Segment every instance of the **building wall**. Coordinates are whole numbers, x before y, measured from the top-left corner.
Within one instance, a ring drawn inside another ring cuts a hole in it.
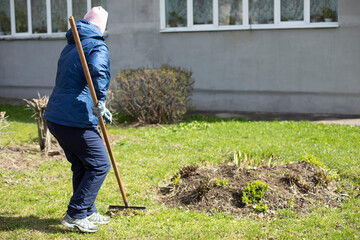
[[[55,82],[57,60],[60,53],[65,42],[65,40],[1,40],[0,45],[0,97],[12,98],[16,98],[20,99],[36,97],[38,92],[41,94],[50,94]]]
[[[171,33],[160,33],[161,56],[162,62],[170,59],[173,64],[187,67],[193,69],[196,82],[196,88],[193,100],[197,108],[204,110],[250,111],[271,112],[322,113],[360,113],[360,1],[339,1],[339,16],[340,28],[331,29],[255,30],[246,31]]]
[[[339,28],[319,29],[254,30],[203,32],[160,33],[160,25],[159,0],[108,0],[109,21],[107,43],[110,49],[111,67],[112,77],[125,68],[146,67],[156,67],[166,63],[191,69],[196,82],[193,98],[193,105],[199,110],[270,112],[360,114],[360,1],[356,0],[339,1]],[[36,96],[38,91],[43,94],[49,94],[55,81],[57,59],[63,47],[66,43],[64,39],[56,40],[28,40],[0,41],[0,96],[7,97],[27,98]]]

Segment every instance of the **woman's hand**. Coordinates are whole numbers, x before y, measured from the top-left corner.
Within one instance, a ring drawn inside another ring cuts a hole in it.
[[[97,117],[103,117],[104,122],[107,123],[111,124],[112,122],[112,115],[110,111],[106,108],[104,102],[99,101],[97,106],[92,107],[93,115],[95,115]]]

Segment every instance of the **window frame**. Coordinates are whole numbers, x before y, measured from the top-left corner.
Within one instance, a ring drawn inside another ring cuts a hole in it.
[[[4,35],[0,36],[0,39],[23,39],[56,38],[64,38],[64,32],[52,32],[52,27],[51,4],[51,0],[46,0],[46,15],[47,33],[32,33],[32,21],[31,4],[31,0],[27,0],[27,15],[28,27],[27,32],[18,33],[16,32],[15,7],[15,0],[10,0],[10,17],[11,35]],[[73,12],[72,5],[72,0],[67,0],[67,15],[71,17]],[[92,4],[92,0],[86,0],[87,7],[87,11],[91,10]],[[67,22],[68,30],[70,27],[69,22]]]
[[[313,28],[335,28],[339,27],[339,21],[333,22],[310,22],[310,0],[304,0],[304,21],[290,21],[286,22],[281,20],[281,0],[274,0],[274,23],[270,24],[249,24],[249,0],[242,0],[242,15],[243,13],[242,25],[219,25],[219,11],[218,4],[220,0],[213,0],[213,24],[201,25],[193,25],[193,0],[187,0],[187,26],[183,27],[166,27],[166,15],[165,0],[160,0],[160,32],[180,32],[203,31],[212,31],[235,30],[250,30],[273,29],[290,29]]]

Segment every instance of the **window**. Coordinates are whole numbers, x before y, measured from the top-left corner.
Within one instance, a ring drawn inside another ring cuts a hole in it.
[[[28,28],[28,24],[27,20],[28,16],[27,15],[28,13],[27,8],[28,8],[26,0],[14,0],[15,8],[15,14],[16,32],[23,33],[23,32],[27,32]]]
[[[43,34],[64,33],[69,29],[68,16],[72,15],[77,20],[81,19],[92,6],[102,6],[106,9],[106,0],[0,0],[0,35],[21,36],[27,36]]]
[[[304,0],[281,0],[281,21],[304,21]]]
[[[31,3],[31,13],[32,33],[36,34],[39,33],[47,33],[47,29],[46,12],[46,0],[32,0]]]
[[[167,23],[166,27],[185,27],[187,24],[187,4],[186,0],[166,0],[166,23]]]
[[[7,0],[0,0],[0,35],[7,35],[11,34],[11,30],[10,13],[10,2]]]
[[[51,1],[51,26],[52,32],[65,32],[68,30],[67,25],[68,20],[67,17],[67,0],[58,0],[54,1]]]
[[[242,5],[242,0],[224,0],[219,2],[219,25],[241,25],[242,23],[243,16]]]
[[[273,24],[274,22],[274,1],[272,0],[250,0],[249,3],[249,23],[252,24]]]
[[[326,1],[320,0],[311,0],[310,3],[310,21],[313,22],[337,22],[337,18],[338,14],[337,13],[337,0],[330,0]]]
[[[233,30],[250,29],[268,29],[293,28],[338,27],[338,0],[160,0],[161,14],[161,31],[166,32],[189,31]]]
[[[213,6],[212,1],[206,0],[193,0],[193,15],[194,25],[198,25],[211,24],[213,23]]]

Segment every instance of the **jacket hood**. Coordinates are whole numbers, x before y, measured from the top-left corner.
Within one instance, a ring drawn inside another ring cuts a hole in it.
[[[104,40],[104,36],[103,35],[96,26],[92,24],[86,20],[84,19],[82,19],[76,22],[76,24],[77,30],[81,41],[82,40],[90,38],[93,38],[101,40]],[[66,35],[66,39],[67,37],[68,44],[74,44],[75,42],[73,34],[71,28],[67,31]]]

